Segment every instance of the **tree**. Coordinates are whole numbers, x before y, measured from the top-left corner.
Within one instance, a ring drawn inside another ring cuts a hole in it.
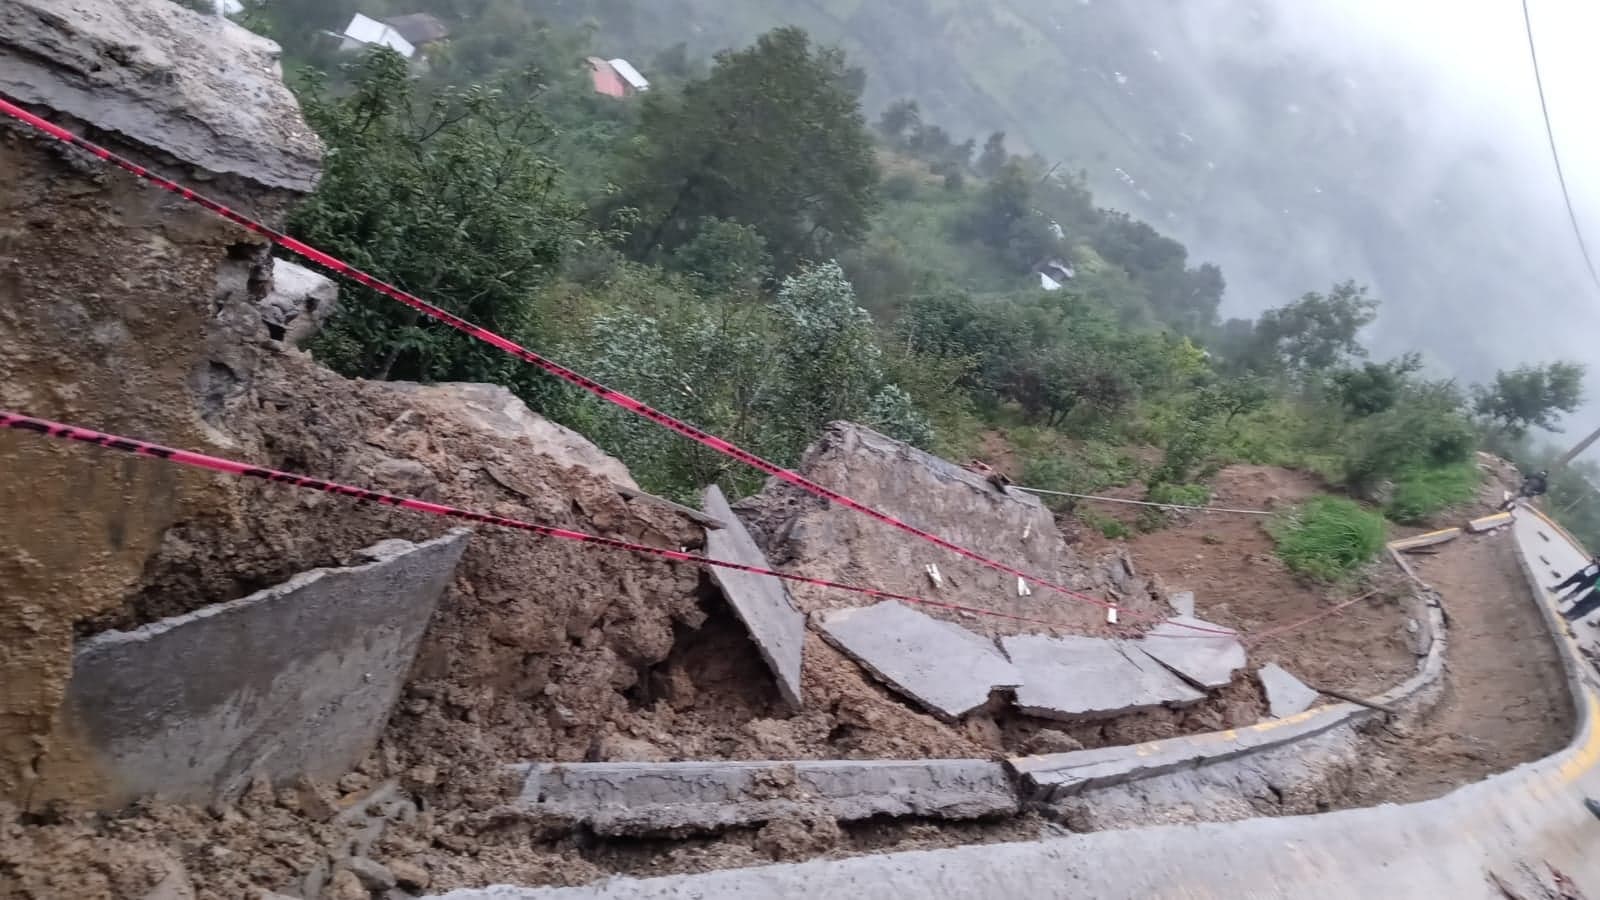
[[[1010,157],[1006,149],[1006,134],[1002,131],[996,131],[989,136],[977,161],[977,173],[986,178],[995,176],[1004,168],[1009,161]]]
[[[903,99],[891,103],[880,116],[877,127],[892,146],[904,147],[909,135],[913,135],[921,130],[921,119],[920,108],[915,101]]]
[[[1367,352],[1357,339],[1359,332],[1376,319],[1378,302],[1368,296],[1366,287],[1348,281],[1335,285],[1327,295],[1309,292],[1293,303],[1266,311],[1256,322],[1250,354],[1252,363],[1266,369],[1281,368],[1297,373],[1322,372],[1334,367],[1349,357],[1365,357]]]
[[[754,228],[722,220],[708,219],[703,221],[695,236],[672,253],[668,261],[668,268],[686,273],[698,279],[708,293],[718,294],[749,295],[758,289],[770,274],[771,263],[764,239]]]
[[[1476,386],[1473,391],[1475,412],[1509,435],[1519,437],[1533,426],[1556,432],[1559,413],[1573,413],[1583,402],[1583,381],[1587,367],[1577,362],[1558,361],[1544,366],[1523,366],[1509,372],[1499,371],[1490,385]]]
[[[1408,353],[1397,359],[1382,363],[1365,363],[1361,367],[1344,369],[1333,374],[1330,383],[1335,397],[1348,412],[1357,417],[1367,417],[1384,412],[1394,407],[1401,397],[1408,376],[1420,370],[1422,365],[1420,354]]]
[[[808,260],[826,259],[859,241],[868,229],[879,173],[857,97],[851,92],[843,53],[833,48],[814,49],[803,29],[781,28],[763,35],[750,49],[720,54],[708,78],[686,83],[681,94],[651,92],[642,106],[639,134],[627,150],[618,203],[638,213],[631,246],[637,256],[649,258],[672,251],[695,236],[697,222],[711,217],[753,226],[766,240],[778,273],[793,272]]]
[[[382,47],[365,54],[353,68],[353,84],[348,94],[334,96],[316,80],[301,98],[305,114],[328,148],[318,189],[289,219],[290,233],[493,331],[516,335],[534,328],[529,297],[555,272],[570,241],[581,229],[581,211],[556,188],[560,170],[537,150],[550,131],[531,99],[511,102],[502,87],[440,88],[420,94],[405,59]],[[347,375],[380,379],[497,381],[509,385],[530,377],[525,365],[371,291],[351,288],[318,341],[320,358]],[[534,92],[524,84],[517,95],[531,98]]]

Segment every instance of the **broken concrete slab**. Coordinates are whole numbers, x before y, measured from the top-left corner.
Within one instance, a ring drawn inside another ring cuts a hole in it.
[[[1195,607],[1195,594],[1191,591],[1183,591],[1169,595],[1168,602],[1179,616],[1195,617]]]
[[[1149,743],[1009,759],[1008,764],[1019,778],[1024,795],[1032,800],[1051,802],[1092,788],[1136,780],[1204,764],[1208,765],[1269,747],[1294,742],[1342,724],[1363,711],[1353,704],[1341,704],[1308,710],[1285,719],[1274,720],[1251,727],[1162,740]]]
[[[681,835],[754,825],[774,819],[819,811],[844,822],[881,816],[964,819],[1013,814],[1019,804],[1003,764],[983,760],[938,760],[717,761],[648,764],[614,763],[534,764],[519,767],[526,779],[517,806],[552,822],[587,826],[598,834],[617,836]]]
[[[1197,686],[1204,688],[1220,687],[1231,683],[1234,672],[1246,664],[1245,650],[1233,630],[1190,616],[1179,616],[1157,625],[1137,644],[1145,653]]]
[[[1461,528],[1448,528],[1409,538],[1399,540],[1389,543],[1394,550],[1408,551],[1440,545],[1457,539],[1463,533]]]
[[[1472,520],[1468,524],[1468,530],[1473,533],[1486,533],[1512,524],[1513,518],[1509,512],[1504,512]]]
[[[241,599],[170,618],[130,631],[101,632],[76,649],[64,707],[72,727],[83,734],[112,801],[155,795],[177,802],[204,803],[232,797],[258,774],[280,782],[300,776],[331,782],[361,762],[376,742],[399,695],[424,632],[466,546],[468,531],[461,529],[424,544],[389,539],[362,552],[371,562],[358,566],[313,570]]]
[[[1257,675],[1265,692],[1271,715],[1276,718],[1283,718],[1308,709],[1317,700],[1319,693],[1276,664],[1272,662],[1258,670]]]
[[[956,625],[919,613],[899,601],[887,601],[868,607],[829,611],[820,617],[820,627],[827,638],[876,677],[945,720],[954,721],[986,703],[995,689],[1019,687],[1024,680],[1020,672],[990,640]]]
[[[783,582],[774,577],[712,566],[710,573],[748,632],[763,659],[776,677],[780,695],[797,712],[803,705],[801,686],[802,653],[806,632],[804,615],[793,602]],[[722,529],[707,529],[704,554],[712,559],[771,569],[769,562],[732,509],[718,487],[712,484],[703,494],[702,505],[706,513],[724,523]]]
[[[1020,713],[1065,721],[1114,715],[1164,706],[1185,706],[1201,701],[1205,695],[1190,686],[1127,642],[1076,636],[1054,638],[1048,636],[1028,635],[1002,638],[1002,648],[1023,674],[1024,682],[1017,690],[1015,704]]]

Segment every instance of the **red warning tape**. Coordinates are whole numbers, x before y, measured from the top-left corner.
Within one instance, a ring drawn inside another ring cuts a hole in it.
[[[260,479],[300,488],[325,492],[362,501],[512,529],[686,563],[729,569],[874,597],[1052,627],[1071,627],[1065,624],[987,609],[928,599],[713,559],[701,555],[632,543],[581,532],[512,519],[265,468],[217,457],[0,410],[0,428],[27,431],[59,439],[81,442],[237,476]]]
[[[608,402],[646,418],[700,444],[829,501],[848,508],[976,562],[1081,601],[1109,609],[1117,609],[1116,604],[1083,593],[988,558],[843,495],[690,424],[686,423],[546,358],[502,336],[471,323],[298,240],[269,227],[191,189],[163,177],[134,162],[46,120],[0,96],[0,111],[54,138],[85,151],[266,238],[282,248],[378,292],[444,324],[525,361]],[[1216,631],[1189,625],[1180,626],[1198,631]]]

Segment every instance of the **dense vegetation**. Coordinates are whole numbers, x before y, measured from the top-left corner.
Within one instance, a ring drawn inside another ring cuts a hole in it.
[[[384,50],[340,55],[316,29],[339,26],[351,3],[272,0],[251,5],[244,18],[284,43],[291,59],[314,70],[294,77],[310,119],[330,148],[322,185],[290,222],[292,232],[669,412],[789,465],[826,420],[849,417],[957,459],[973,455],[992,432],[1015,449],[1033,486],[1079,491],[1138,481],[1163,502],[1204,503],[1208,477],[1237,459],[1310,468],[1404,521],[1418,521],[1473,494],[1479,440],[1516,441],[1579,403],[1582,367],[1566,363],[1516,369],[1470,391],[1426,374],[1416,355],[1375,362],[1361,339],[1380,303],[1353,281],[1306,293],[1252,320],[1219,320],[1225,276],[1146,223],[1096,205],[1084,177],[1008,151],[1004,134],[957,140],[908,100],[889,105],[871,126],[860,105],[867,79],[843,54],[790,27],[704,61],[679,48],[651,62],[654,89],[623,101],[593,95],[584,62],[592,32],[554,27],[512,0],[425,0],[453,29],[420,67]],[[625,459],[648,488],[682,496],[713,480],[739,491],[755,486],[751,473],[637,418],[555,385],[526,367],[364,292],[351,290],[314,350],[339,371],[368,378],[491,380],[511,385],[538,410],[580,429]]]

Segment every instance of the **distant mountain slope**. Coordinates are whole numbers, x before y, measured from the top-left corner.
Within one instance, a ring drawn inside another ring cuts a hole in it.
[[[629,17],[603,13],[612,2],[582,5],[603,19],[602,35],[641,55],[683,40],[700,53],[738,44],[777,24],[799,24],[823,42],[840,44],[869,75],[865,98],[871,112],[899,97],[916,98],[928,120],[961,137],[1005,130],[1015,151],[1034,151],[1072,170],[1084,169],[1101,202],[1144,218],[1222,266],[1230,284],[1225,312],[1251,314],[1347,276],[1367,281],[1385,302],[1376,343],[1385,352],[1417,347],[1450,371],[1470,380],[1527,359],[1581,354],[1599,318],[1577,299],[1586,291],[1546,172],[1520,179],[1486,122],[1476,137],[1463,136],[1446,97],[1420,71],[1376,48],[1323,45],[1290,6],[1257,0],[1149,0],[1139,3],[1060,0],[652,0]],[[1562,321],[1560,328],[1534,330],[1538,321]]]

